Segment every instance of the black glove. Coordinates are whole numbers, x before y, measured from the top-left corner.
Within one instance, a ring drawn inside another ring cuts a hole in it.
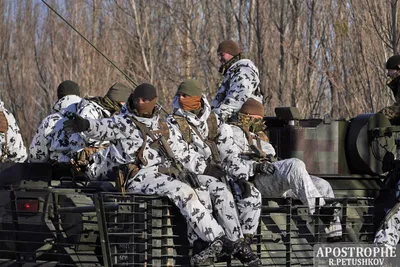
[[[213,163],[209,163],[206,168],[204,172],[204,175],[207,175],[212,176],[219,179],[225,176],[226,174],[226,173],[220,165]]]
[[[250,196],[251,196],[251,186],[248,181],[244,178],[240,178],[242,179],[237,180],[237,182],[236,182],[239,187],[241,191],[242,198],[246,198]]]
[[[85,131],[89,129],[90,125],[89,121],[76,114],[73,114],[73,116],[68,116],[69,119],[64,122],[63,125],[63,130],[68,134],[76,133]]]
[[[264,173],[269,175],[273,175],[275,173],[276,167],[271,163],[267,161],[262,161],[264,162],[257,162],[253,164],[253,167],[254,173]]]

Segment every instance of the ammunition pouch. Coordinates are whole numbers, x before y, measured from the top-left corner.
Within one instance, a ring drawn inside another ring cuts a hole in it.
[[[223,168],[219,165],[214,163],[209,163],[206,168],[204,172],[204,175],[207,175],[212,176],[221,180],[222,177],[226,176],[226,173]]]
[[[126,187],[127,181],[133,177],[138,173],[140,169],[138,165],[136,164],[126,164],[124,165],[120,165],[116,177],[116,187],[124,194],[126,191]]]
[[[170,176],[176,179],[180,179],[179,178],[180,173],[177,168],[171,167],[167,167],[169,168],[160,166],[158,168],[158,172],[159,172],[166,175]]]
[[[80,151],[76,154],[76,164],[80,166],[86,166],[90,164],[91,158],[90,160],[91,155],[95,153],[104,148],[105,147],[94,148],[96,147],[86,147]]]

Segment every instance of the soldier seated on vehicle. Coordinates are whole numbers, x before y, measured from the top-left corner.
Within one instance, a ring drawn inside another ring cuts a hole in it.
[[[386,63],[387,75],[388,78],[386,84],[391,90],[396,101],[391,105],[380,110],[379,113],[383,114],[390,120],[396,120],[400,119],[400,89],[399,91],[400,83],[400,55],[394,55],[388,59]]]
[[[337,241],[341,239],[342,233],[339,217],[338,215],[339,209],[336,204],[332,206],[326,204],[324,198],[334,198],[333,191],[329,183],[320,178],[310,176],[307,171],[305,165],[301,160],[294,158],[277,161],[274,149],[263,132],[264,128],[263,120],[264,112],[264,108],[262,104],[253,99],[248,99],[239,111],[238,119],[234,121],[229,121],[220,125],[217,143],[224,167],[230,176],[237,180],[243,179],[254,182],[254,184],[264,197],[281,197],[287,190],[291,189],[294,195],[298,197],[304,204],[308,206],[310,214],[314,214],[316,208],[315,199],[320,197],[320,203],[322,207],[319,213],[328,215],[330,225],[329,229],[326,229],[328,241]]]
[[[103,97],[98,96],[85,98],[78,104],[77,114],[86,119],[99,119],[108,118],[119,112],[132,91],[133,89],[121,83],[114,83],[108,90],[107,94]],[[71,148],[74,151],[80,151],[77,163],[79,165],[85,164],[88,157],[93,153],[109,145],[109,141],[100,141],[86,137],[84,133],[78,133],[71,136],[71,145],[76,145]]]
[[[8,110],[4,108],[4,104],[0,99],[0,147],[1,145],[0,154],[0,163],[9,162],[23,162],[27,159],[27,154],[20,131],[20,130],[14,117]]]
[[[42,163],[53,161],[54,162],[69,162],[72,154],[71,149],[70,135],[65,134],[63,130],[63,122],[67,119],[66,116],[67,112],[75,113],[77,110],[77,105],[82,99],[80,96],[80,88],[78,84],[70,80],[66,80],[59,84],[57,91],[58,100],[53,107],[55,113],[52,114],[43,119],[30,145],[29,152],[29,162]]]
[[[375,235],[374,244],[382,244],[390,247],[395,248],[399,242],[400,238],[400,182],[399,177],[396,178],[397,182],[394,187],[394,191],[393,189],[389,192],[388,196],[389,200],[393,196],[395,204],[394,206],[386,211],[387,213]],[[398,170],[394,173],[398,174]]]
[[[239,238],[244,238],[243,248],[234,253],[234,257],[238,259],[243,263],[251,263],[251,266],[261,266],[261,261],[256,254],[252,252],[251,245],[253,238],[258,226],[261,212],[261,195],[257,189],[244,180],[240,181],[240,186],[245,190],[236,195],[239,216],[237,214],[235,203],[232,194],[228,188],[229,185],[225,179],[226,173],[221,169],[218,150],[215,143],[216,133],[218,126],[214,113],[210,118],[211,112],[211,107],[206,97],[202,92],[201,86],[196,80],[188,79],[181,83],[173,100],[173,114],[168,117],[167,121],[172,125],[174,130],[181,132],[184,139],[190,148],[199,153],[206,159],[208,163],[204,173],[209,176],[200,175],[199,179],[202,185],[207,187],[210,194],[217,219],[224,228],[228,238],[235,241]],[[193,243],[197,236],[189,234],[190,241]],[[215,133],[209,135],[210,129]],[[235,219],[239,217],[240,222]],[[208,138],[212,135],[215,138]]]
[[[93,154],[89,160],[89,164],[86,173],[93,180],[106,179],[113,167],[123,165],[127,167],[126,174],[127,180],[125,186],[128,192],[141,194],[166,196],[178,207],[190,226],[201,239],[208,242],[208,246],[191,257],[192,264],[200,264],[219,253],[231,253],[236,249],[238,244],[227,238],[223,229],[213,217],[208,209],[202,203],[211,203],[209,194],[202,194],[193,190],[200,187],[197,175],[203,173],[206,167],[206,161],[202,156],[188,147],[179,131],[175,130],[167,122],[168,130],[168,142],[164,139],[165,133],[160,131],[156,89],[151,84],[140,84],[130,96],[120,113],[106,119],[98,120],[89,120],[76,115],[74,119],[69,120],[64,123],[64,128],[68,133],[79,132],[84,132],[86,136],[100,140],[108,140],[113,142],[109,146]]]

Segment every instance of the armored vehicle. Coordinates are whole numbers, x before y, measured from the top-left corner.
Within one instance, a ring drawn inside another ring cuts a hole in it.
[[[1,166],[0,215],[0,258],[7,264],[17,265],[42,263],[65,266],[188,266],[190,250],[185,234],[186,222],[166,198],[148,197],[117,192],[110,182],[93,184],[80,174],[55,170],[53,165],[27,164],[10,164]],[[341,215],[344,241],[359,242],[372,242],[374,234],[374,200],[384,190],[388,172],[396,166],[396,145],[390,122],[382,114],[362,114],[349,120],[311,119],[301,119],[296,108],[277,108],[275,117],[265,117],[266,131],[280,158],[298,157],[304,161],[310,173],[328,180],[332,185],[337,198],[329,201],[339,201],[342,205]],[[306,207],[294,198],[264,198],[260,226],[254,240],[254,247],[266,266],[312,266],[312,248],[315,243],[326,242],[319,213],[309,217]],[[238,262],[226,257],[217,261],[216,266],[241,266]]]

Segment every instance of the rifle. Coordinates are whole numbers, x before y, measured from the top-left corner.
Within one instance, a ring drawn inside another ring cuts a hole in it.
[[[151,130],[145,125],[132,116],[129,117],[139,129],[142,134],[144,138],[142,146],[138,153],[138,157],[141,162],[145,165],[147,165],[147,161],[142,157],[143,152],[145,148],[146,138],[148,135],[154,142],[149,146],[152,148],[157,150],[157,148],[163,153],[165,157],[171,161],[172,167],[173,168],[159,167],[159,172],[173,176],[175,178],[180,180],[195,189],[200,187],[200,183],[197,177],[197,175],[185,169],[180,162],[176,159],[174,154],[165,137],[161,135],[158,139]],[[175,173],[173,169],[177,170]]]
[[[197,177],[197,175],[191,172],[184,168],[182,164],[176,159],[174,154],[169,145],[165,139],[163,135],[157,139],[157,141],[160,149],[163,154],[171,161],[172,165],[172,167],[176,169],[178,173],[173,173],[173,171],[169,169],[166,173],[171,173],[176,178],[189,185],[193,188],[195,189],[200,187],[200,183]]]

